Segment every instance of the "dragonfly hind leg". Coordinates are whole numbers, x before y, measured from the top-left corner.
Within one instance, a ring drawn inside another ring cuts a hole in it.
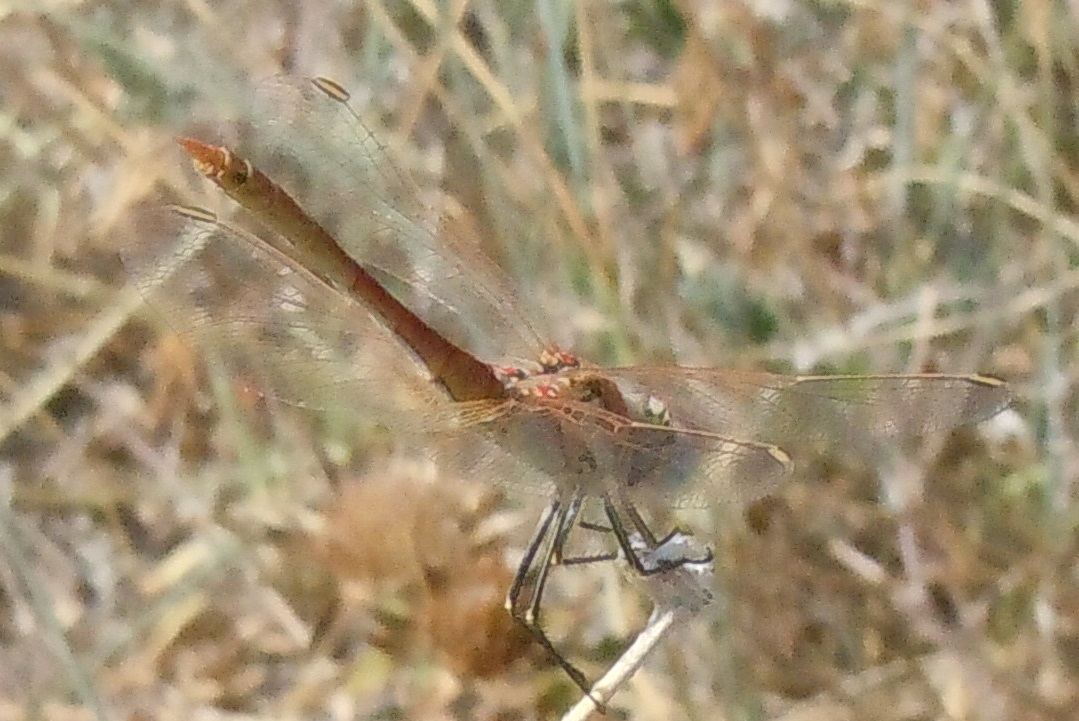
[[[555,500],[550,503],[540,520],[519,566],[506,598],[506,609],[517,622],[522,625],[561,667],[571,679],[596,705],[602,712],[606,706],[592,694],[591,684],[582,672],[560,653],[542,627],[540,617],[542,595],[552,566],[561,565],[563,548],[569,533],[576,521],[583,498],[578,495],[567,501]],[[529,582],[530,575],[535,577]]]

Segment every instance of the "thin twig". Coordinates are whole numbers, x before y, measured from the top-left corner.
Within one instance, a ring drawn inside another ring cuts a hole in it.
[[[648,655],[670,629],[682,609],[672,608],[664,608],[657,606],[653,611],[646,626],[613,666],[593,686],[589,695],[587,694],[562,717],[562,721],[582,721],[601,708],[596,703],[605,705],[613,696],[639,669]]]
[[[696,615],[713,600],[713,595],[710,589],[714,571],[714,563],[711,552],[686,533],[675,532],[652,548],[639,533],[632,533],[629,540],[643,567],[656,571],[645,575],[634,573],[632,578],[645,584],[647,592],[655,604],[647,624],[616,662],[592,687],[589,692],[563,716],[562,721],[580,721],[589,717],[593,712],[600,711],[621,687],[626,684],[643,664],[647,656],[670,630],[676,621]]]

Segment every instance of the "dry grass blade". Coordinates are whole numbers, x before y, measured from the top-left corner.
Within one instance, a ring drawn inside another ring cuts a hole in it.
[[[0,579],[0,706],[7,715],[199,717],[229,715],[557,719],[581,694],[502,611],[500,597],[536,507],[504,484],[557,494],[550,471],[579,473],[597,491],[611,491],[590,468],[600,462],[691,506],[721,497],[737,502],[704,510],[640,509],[657,532],[681,523],[715,546],[715,603],[673,622],[638,677],[607,701],[611,715],[639,718],[1072,718],[1079,695],[1072,629],[1079,627],[1075,487],[1079,348],[1074,97],[1079,97],[1074,10],[1068,4],[904,5],[861,0],[837,4],[648,2],[518,5],[488,0],[182,4],[102,2],[6,6],[0,40],[0,468],[10,475],[5,560]],[[403,231],[394,203],[423,220],[406,257],[381,244],[380,279],[499,366],[534,355],[535,334],[509,318],[551,323],[536,330],[611,372],[604,385],[590,366],[563,376],[578,406],[490,402],[451,407],[381,324],[345,303],[320,320],[311,307],[327,277],[275,264],[288,243],[252,258],[244,235],[258,229],[175,148],[177,136],[265,156],[330,226],[370,231],[368,249]],[[643,594],[602,563],[550,570],[542,627],[588,679],[600,677],[649,615]],[[137,245],[152,252],[134,266],[159,279],[165,302],[212,318],[194,326],[141,311],[147,291],[103,292],[133,282],[115,255]],[[612,559],[614,544],[599,511],[586,506],[564,549],[568,559]],[[151,200],[211,210],[142,224],[132,220]],[[513,433],[557,452],[521,457],[492,436],[508,418]],[[446,237],[465,251],[479,245],[496,266],[456,262],[429,241]],[[976,377],[917,373],[985,373],[1006,379],[1015,401],[981,425],[1008,401],[1004,388]],[[220,293],[192,291],[172,271],[217,284]],[[280,101],[278,109],[256,100],[263,77]],[[616,413],[619,395],[634,421],[614,423],[598,409]],[[672,447],[680,461],[664,471],[653,462]],[[280,74],[335,78],[298,86]],[[320,139],[302,131],[326,120],[332,131]],[[472,278],[489,293],[461,300]],[[278,154],[261,137],[295,140]],[[508,315],[491,296],[515,298]],[[333,538],[332,563],[317,549]],[[703,472],[713,484],[681,484]]]

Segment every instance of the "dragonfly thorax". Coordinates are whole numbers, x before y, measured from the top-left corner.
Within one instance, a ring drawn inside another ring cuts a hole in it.
[[[603,407],[607,410],[613,410],[596,385],[575,374],[564,372],[529,374],[522,369],[510,369],[518,372],[503,375],[506,389],[512,397],[521,399],[528,398],[569,400]],[[652,425],[672,426],[672,419],[667,404],[655,395],[628,391],[613,384],[618,395],[619,405],[624,406],[618,412],[631,420]]]
[[[620,387],[616,381],[605,379],[581,369],[581,364],[577,357],[552,345],[540,353],[538,361],[524,361],[509,365],[491,365],[492,369],[511,397],[520,398],[560,399],[598,405],[635,421],[652,425],[671,426],[672,420],[667,404],[656,396]]]
[[[556,373],[540,373],[516,378],[507,386],[507,390],[516,398],[539,398],[573,400],[583,402],[588,402],[592,400],[590,392],[583,388],[576,387],[572,380],[566,376]]]

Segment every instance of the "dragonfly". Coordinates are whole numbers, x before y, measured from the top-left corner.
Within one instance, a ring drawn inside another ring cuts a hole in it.
[[[507,275],[484,254],[474,228],[448,212],[438,211],[362,120],[345,88],[330,79],[278,77],[261,86],[243,152],[191,138],[178,140],[199,171],[234,201],[235,221],[198,207],[171,207],[172,246],[126,251],[124,260],[149,302],[224,360],[266,377],[270,394],[290,403],[316,409],[351,407],[395,432],[421,434],[437,459],[453,471],[546,494],[548,501],[507,594],[506,606],[587,695],[590,682],[548,639],[540,621],[540,602],[548,572],[559,560],[585,499],[598,498],[624,558],[641,575],[667,572],[685,564],[711,561],[661,552],[673,535],[658,539],[638,511],[639,504],[699,506],[748,503],[775,492],[793,472],[787,444],[819,443],[866,450],[988,419],[1008,405],[1011,396],[1004,381],[981,375],[783,375],[757,371],[669,366],[597,367],[546,341],[532,327]]]

